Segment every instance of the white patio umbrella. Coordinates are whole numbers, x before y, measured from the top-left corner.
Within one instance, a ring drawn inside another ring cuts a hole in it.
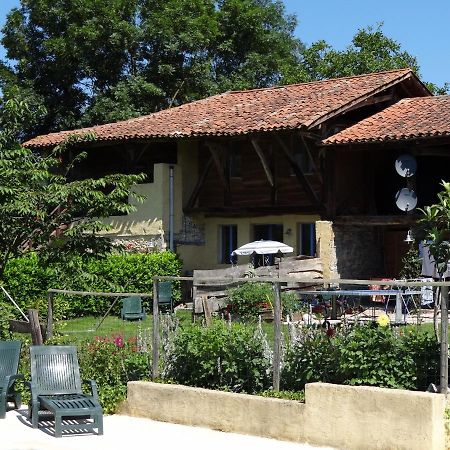
[[[277,241],[267,240],[260,240],[248,243],[240,247],[232,252],[232,255],[245,256],[255,254],[263,255],[276,254],[282,253],[281,254],[291,253],[295,250],[293,248],[283,243]]]

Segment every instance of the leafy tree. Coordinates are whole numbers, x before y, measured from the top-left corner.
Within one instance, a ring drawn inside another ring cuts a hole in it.
[[[450,183],[442,181],[443,190],[437,194],[438,199],[437,203],[420,210],[423,215],[418,222],[417,234],[420,239],[424,239],[430,243],[426,246],[435,262],[439,275],[442,277],[447,268],[447,264],[450,260],[450,244],[449,240],[450,234]]]
[[[263,0],[219,0],[218,21],[219,31],[215,46],[215,52],[212,56],[214,80],[217,84],[216,90],[221,91],[233,89],[247,89],[253,87],[262,87],[286,83],[289,73],[297,67],[300,60],[300,53],[303,47],[300,41],[292,38],[297,22],[295,16],[285,14],[285,7],[281,1]]]
[[[283,81],[284,72],[297,63],[300,43],[293,35],[296,23],[294,17],[286,15],[283,3],[278,0],[112,0],[105,2],[94,0],[79,0],[75,2],[64,0],[21,0],[21,7],[10,12],[3,30],[2,42],[13,65],[3,67],[0,73],[4,83],[30,87],[48,111],[44,121],[36,128],[27,130],[29,134],[41,133],[142,115],[159,109],[197,99],[225,90],[265,86]]]
[[[323,40],[306,47],[293,35],[297,23],[295,15],[288,15],[281,0],[111,0],[107,2],[95,0],[21,0],[20,7],[11,11],[7,18],[1,41],[7,51],[7,62],[0,64],[0,89],[15,89],[28,101],[47,110],[47,114],[24,130],[26,136],[114,121],[139,116],[229,90],[242,89],[316,80],[408,67],[418,72],[417,60],[402,48],[400,44],[383,33],[382,24],[359,30],[346,50],[335,50]],[[432,90],[442,93],[447,90],[430,84]]]
[[[50,154],[42,155],[21,147],[16,141],[24,121],[32,121],[38,112],[29,107],[25,101],[15,98],[3,99],[0,121],[0,277],[2,277],[6,263],[13,258],[31,251],[39,253],[43,262],[64,261],[64,255],[73,254],[84,256],[93,256],[103,254],[110,249],[111,241],[97,234],[108,227],[100,218],[115,214],[129,212],[133,207],[126,202],[131,191],[131,186],[143,180],[143,175],[110,175],[97,179],[70,180],[70,170],[77,161],[68,161],[63,151],[66,144],[56,148]],[[68,138],[70,143],[81,140],[89,140],[92,136]]]
[[[358,30],[352,40],[352,44],[342,51],[335,50],[323,40],[316,42],[303,52],[304,69],[311,80],[318,79],[324,79],[348,76],[382,71],[409,67],[418,73],[419,69],[416,58],[403,50],[398,42],[384,35],[382,28],[383,24],[378,24],[375,28],[371,27]]]
[[[405,68],[410,68],[419,76],[419,66],[416,58],[402,48],[400,43],[385,35],[383,31],[383,23],[379,23],[375,27],[369,26],[367,28],[359,29],[353,38],[351,44],[346,49],[341,51],[333,49],[329,44],[322,40],[318,41],[303,51],[301,72],[298,76],[302,79],[317,80],[349,76]],[[430,83],[426,83],[427,87],[436,94],[444,94],[449,89],[447,85],[440,87]]]
[[[10,11],[3,32],[2,43],[7,50],[7,57],[15,64],[10,70],[16,76],[18,85],[22,87],[24,83],[31,83],[36,94],[42,97],[43,103],[47,110],[45,121],[37,131],[46,131],[58,128],[71,128],[78,124],[83,110],[88,106],[91,96],[103,91],[120,80],[123,74],[132,72],[134,64],[133,52],[137,46],[137,30],[135,25],[137,0],[112,0],[104,3],[94,0],[82,0],[75,2],[69,2],[65,0],[21,0],[21,8]]]

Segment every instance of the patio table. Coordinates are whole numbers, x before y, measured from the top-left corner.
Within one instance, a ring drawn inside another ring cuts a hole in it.
[[[400,323],[405,322],[404,318],[402,322],[402,303],[405,304],[403,295],[420,295],[422,291],[408,291],[404,292],[399,289],[389,289],[371,290],[367,289],[355,290],[349,290],[340,289],[334,290],[299,291],[300,294],[307,295],[331,295],[332,305],[331,319],[336,321],[337,317],[336,298],[340,296],[351,296],[362,297],[376,295],[395,296],[396,300],[395,313],[395,323]]]

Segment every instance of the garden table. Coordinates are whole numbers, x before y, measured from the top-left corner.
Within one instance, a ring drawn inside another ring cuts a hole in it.
[[[399,289],[388,289],[372,290],[368,289],[354,290],[337,289],[339,290],[326,290],[304,291],[299,291],[300,294],[307,295],[331,295],[332,305],[331,319],[336,321],[337,315],[336,298],[340,296],[352,296],[361,297],[377,295],[381,295],[389,297],[394,295],[396,299],[395,314],[395,323],[400,323],[405,322],[405,317],[402,322],[402,304],[406,306],[404,296],[421,295],[421,291],[410,291],[404,292]]]

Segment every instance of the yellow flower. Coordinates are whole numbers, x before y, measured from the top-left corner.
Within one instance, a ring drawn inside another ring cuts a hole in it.
[[[384,327],[388,326],[390,322],[390,319],[388,315],[386,314],[381,314],[377,319],[377,324],[378,322],[379,326]]]

